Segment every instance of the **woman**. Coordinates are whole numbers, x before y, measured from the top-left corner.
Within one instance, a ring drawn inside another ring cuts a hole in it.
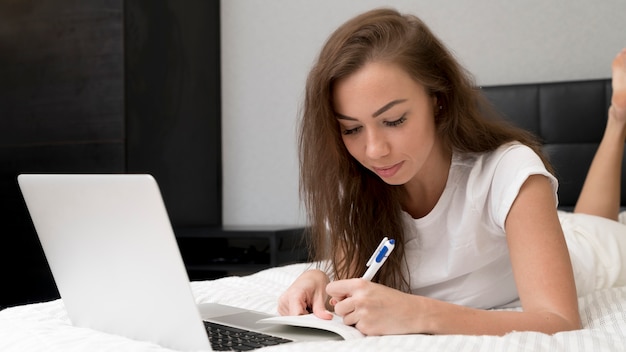
[[[279,312],[287,316],[312,312],[320,318],[331,319],[330,309],[367,335],[418,333],[439,334],[503,334],[515,330],[531,330],[550,333],[581,328],[576,295],[593,289],[626,284],[626,270],[614,266],[588,265],[607,253],[621,263],[626,255],[626,226],[618,222],[620,174],[626,131],[626,52],[622,50],[613,63],[613,97],[605,135],[591,168],[574,215],[557,212],[557,182],[534,137],[493,117],[484,99],[475,88],[470,76],[418,18],[383,9],[367,12],[345,23],[329,38],[308,78],[300,135],[301,189],[309,217],[317,260],[329,259],[330,267],[305,271],[279,299]],[[373,251],[384,236],[396,239],[396,248],[372,283],[360,278]],[[486,309],[521,305],[522,311]],[[597,236],[588,234],[596,228],[604,229]]]

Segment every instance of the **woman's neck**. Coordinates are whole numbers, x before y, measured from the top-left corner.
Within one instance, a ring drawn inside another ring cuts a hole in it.
[[[406,197],[402,203],[402,208],[414,218],[421,218],[430,213],[437,203],[444,191],[446,186],[452,157],[452,151],[439,143],[434,146],[429,157],[422,168],[414,178],[404,185],[406,192]]]

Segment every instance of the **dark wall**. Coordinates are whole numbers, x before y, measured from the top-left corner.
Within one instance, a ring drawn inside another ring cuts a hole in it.
[[[159,183],[171,218],[175,226],[194,226],[221,225],[221,115],[219,29],[219,1],[192,0],[144,1],[129,0],[124,3],[125,23],[127,166],[127,172],[151,172]]]
[[[221,224],[221,170],[219,46],[219,1],[133,0],[97,0],[83,1],[61,0],[0,0],[0,222],[0,276],[3,288],[0,292],[0,307],[56,298],[58,295],[16,182],[18,173],[151,173],[158,180],[174,226],[209,226]]]

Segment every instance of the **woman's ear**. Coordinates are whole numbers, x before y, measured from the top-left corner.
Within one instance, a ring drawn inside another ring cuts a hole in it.
[[[433,94],[432,98],[433,104],[433,109],[435,117],[437,115],[438,115],[443,108],[443,107],[440,103],[437,94]]]

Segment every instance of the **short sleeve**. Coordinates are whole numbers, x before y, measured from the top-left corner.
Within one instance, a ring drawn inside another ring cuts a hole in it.
[[[495,159],[493,161],[495,166],[492,180],[489,201],[491,214],[495,223],[504,231],[504,223],[513,203],[517,197],[522,186],[531,175],[545,175],[551,182],[555,199],[558,204],[558,181],[546,168],[541,159],[532,149],[527,146],[520,144],[514,144],[503,147],[494,155]]]

